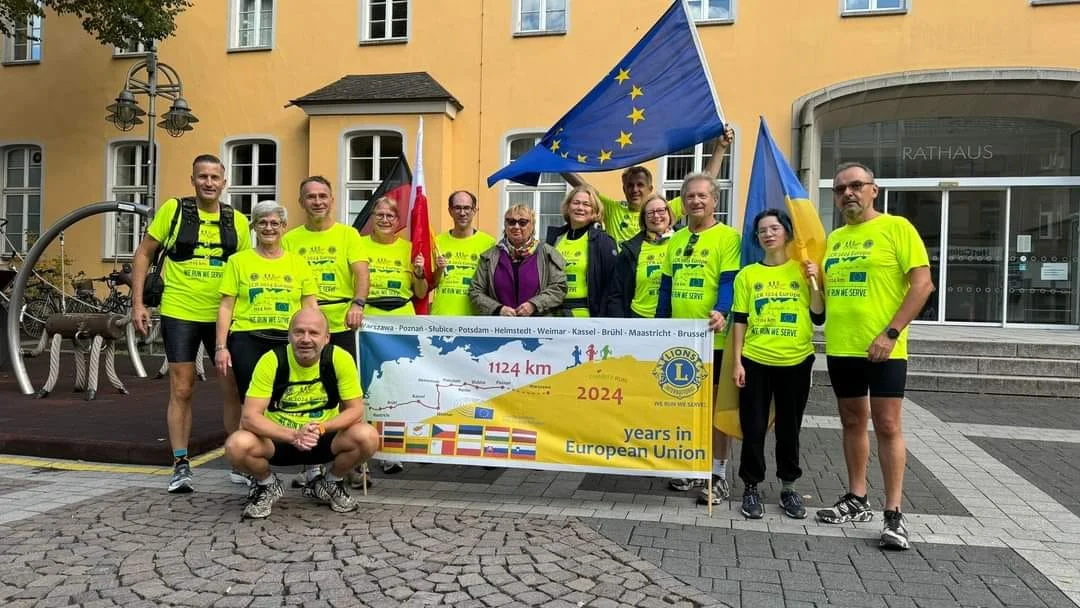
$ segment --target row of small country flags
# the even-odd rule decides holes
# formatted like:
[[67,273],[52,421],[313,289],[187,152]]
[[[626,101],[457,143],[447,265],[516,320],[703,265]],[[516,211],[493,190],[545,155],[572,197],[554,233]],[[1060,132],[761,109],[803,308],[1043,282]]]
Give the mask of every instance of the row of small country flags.
[[387,421],[375,423],[381,439],[380,450],[388,452],[403,452],[409,454],[451,455],[536,460],[537,432],[532,430],[493,426],[413,423]]

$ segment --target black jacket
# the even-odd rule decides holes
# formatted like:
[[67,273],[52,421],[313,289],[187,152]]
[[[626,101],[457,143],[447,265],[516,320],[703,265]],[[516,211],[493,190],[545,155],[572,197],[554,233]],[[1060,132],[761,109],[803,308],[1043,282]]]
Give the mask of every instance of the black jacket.
[[616,260],[614,276],[610,282],[609,293],[607,300],[606,317],[631,318],[637,316],[630,310],[636,289],[637,262],[639,258],[645,235],[644,230],[625,242],[624,241]]
[[[586,282],[588,290],[587,305],[590,317],[607,317],[608,288],[614,275],[617,250],[617,246],[613,238],[603,231],[599,223],[596,223],[586,229],[588,264]],[[549,227],[545,239],[548,244],[554,247],[558,238],[571,230],[569,224],[557,227]]]

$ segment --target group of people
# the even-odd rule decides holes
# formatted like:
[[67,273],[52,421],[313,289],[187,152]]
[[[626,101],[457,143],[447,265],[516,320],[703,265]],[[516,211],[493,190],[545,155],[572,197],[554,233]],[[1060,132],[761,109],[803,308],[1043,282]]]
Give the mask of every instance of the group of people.
[[[840,166],[833,180],[834,201],[846,222],[829,236],[823,266],[787,256],[794,229],[784,209],[767,209],[753,219],[754,233],[742,236],[714,217],[719,194],[715,180],[733,133],[725,133],[705,170],[685,177],[679,196],[669,201],[653,191],[652,176],[645,167],[630,167],[621,175],[625,200],[606,199],[577,174],[563,174],[571,187],[560,209],[566,224],[550,229],[540,242],[533,207],[519,204],[505,210],[503,232],[498,240],[474,227],[477,197],[468,191],[453,192],[447,202],[454,227],[436,238],[435,272],[429,285],[422,256],[412,257],[410,244],[398,237],[398,206],[392,199],[374,201],[370,237],[335,221],[332,188],[322,176],[307,177],[299,186],[305,224],[287,232],[287,211],[275,202],[263,200],[252,208],[255,246],[249,242],[247,220],[218,201],[226,183],[219,159],[200,155],[193,164],[194,201],[170,199],[159,209],[135,257],[134,322],[145,332],[149,316],[141,300],[141,282],[157,248],[165,247],[165,290],[160,309],[172,388],[168,413],[169,435],[175,461],[169,492],[192,491],[186,444],[190,434],[193,363],[200,341],[214,354],[225,397],[226,451],[235,480],[252,484],[244,515],[265,518],[284,489],[269,465],[306,465],[299,481],[304,493],[342,512],[357,508],[348,491],[350,473],[376,453],[378,433],[363,421],[363,401],[355,370],[355,333],[366,315],[415,315],[411,300],[433,293],[431,314],[703,319],[714,333],[714,386],[718,383],[728,330],[733,331],[733,379],[739,390],[739,415],[743,437],[738,475],[743,483],[742,513],[749,518],[763,517],[764,446],[772,403],[775,407],[776,473],[783,486],[777,501],[786,516],[803,519],[807,512],[795,484],[800,477],[799,436],[814,360],[813,325],[825,325],[827,365],[842,421],[850,490],[831,507],[817,512],[819,522],[869,521],[873,516],[866,494],[869,418],[873,419],[885,481],[883,547],[909,547],[900,504],[906,453],[900,423],[906,376],[906,329],[933,290],[925,246],[909,221],[873,209],[878,190],[871,169],[857,162]],[[672,490],[699,490],[699,503],[714,504],[727,499],[729,436],[714,429],[712,483],[672,478]],[[754,238],[764,252],[764,260],[741,268],[741,238]],[[383,462],[386,472],[401,470],[401,463]]]

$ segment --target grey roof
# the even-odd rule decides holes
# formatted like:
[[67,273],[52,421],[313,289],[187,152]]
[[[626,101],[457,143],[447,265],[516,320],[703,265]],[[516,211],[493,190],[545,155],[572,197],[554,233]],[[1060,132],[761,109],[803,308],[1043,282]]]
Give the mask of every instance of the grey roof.
[[448,91],[426,72],[362,75],[347,75],[337,81],[289,102],[297,106],[361,103],[385,103],[419,101],[449,101],[459,110],[463,109],[461,103]]

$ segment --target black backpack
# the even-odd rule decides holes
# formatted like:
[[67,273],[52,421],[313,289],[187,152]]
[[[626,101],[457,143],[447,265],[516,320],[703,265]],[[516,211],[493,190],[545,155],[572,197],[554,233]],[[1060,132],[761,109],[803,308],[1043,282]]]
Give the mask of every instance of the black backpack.
[[326,404],[320,407],[302,411],[290,411],[289,414],[306,413],[326,409],[332,409],[340,404],[340,394],[337,379],[336,371],[333,364],[333,356],[336,346],[328,343],[321,351],[319,365],[319,379],[301,382],[289,382],[289,375],[290,369],[287,352],[288,344],[284,344],[274,348],[273,352],[277,358],[277,366],[268,411],[280,411],[280,401],[289,386],[314,384],[321,381],[327,397]]
[[[144,285],[143,294],[143,302],[146,307],[159,307],[165,287],[162,273],[166,255],[172,260],[177,262],[192,259],[195,247],[209,245],[198,241],[200,223],[197,204],[193,197],[177,198],[178,202],[165,239],[172,235],[179,220],[180,228],[173,242],[169,245],[163,243],[156,251]],[[238,237],[235,224],[234,209],[225,203],[220,203],[220,213],[218,222],[221,245],[223,252],[220,259],[224,262],[236,251],[238,244]]]

